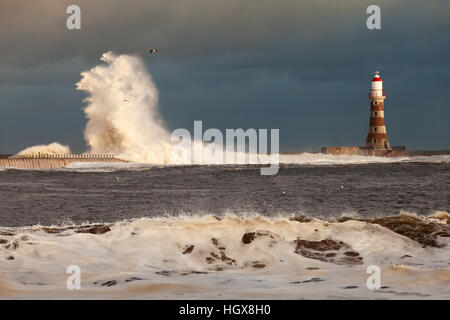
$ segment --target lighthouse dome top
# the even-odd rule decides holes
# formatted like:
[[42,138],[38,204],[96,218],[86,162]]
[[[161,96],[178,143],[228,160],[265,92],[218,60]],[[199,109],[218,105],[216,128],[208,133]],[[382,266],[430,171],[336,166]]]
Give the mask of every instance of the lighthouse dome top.
[[382,81],[382,80],[379,75],[380,72],[378,71],[376,71],[373,79],[371,80],[374,81]]
[[379,71],[376,71],[371,83],[371,89],[369,93],[369,97],[384,97],[385,95],[383,89],[383,84],[382,80],[379,75]]

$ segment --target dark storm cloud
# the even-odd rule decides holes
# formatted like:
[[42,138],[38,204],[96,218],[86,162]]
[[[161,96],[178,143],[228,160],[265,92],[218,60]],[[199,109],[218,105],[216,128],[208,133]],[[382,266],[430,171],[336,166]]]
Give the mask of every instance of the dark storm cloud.
[[[160,91],[161,112],[171,128],[192,126],[192,120],[204,120],[207,127],[260,127],[281,129],[281,147],[285,150],[317,149],[324,144],[362,144],[366,134],[368,117],[367,93],[371,75],[377,69],[381,69],[387,95],[386,110],[388,135],[394,144],[404,144],[412,148],[449,148],[448,136],[450,67],[448,61],[450,46],[450,2],[444,0],[420,1],[376,1],[382,11],[382,30],[370,31],[365,27],[366,9],[372,1],[343,0],[339,1],[312,0],[308,1],[291,0],[171,1],[70,1],[54,0],[29,2],[8,0],[0,2],[0,111],[2,115],[0,119],[0,150],[14,152],[29,144],[63,140],[82,152],[82,130],[84,123],[81,107],[83,95],[74,89],[74,83],[80,79],[80,72],[97,64],[102,53],[110,50],[120,53],[136,53],[145,57],[149,47],[160,48],[160,53],[146,61]],[[81,6],[82,31],[70,31],[65,28],[66,8],[70,3]],[[21,134],[6,136],[14,126],[21,126]]]

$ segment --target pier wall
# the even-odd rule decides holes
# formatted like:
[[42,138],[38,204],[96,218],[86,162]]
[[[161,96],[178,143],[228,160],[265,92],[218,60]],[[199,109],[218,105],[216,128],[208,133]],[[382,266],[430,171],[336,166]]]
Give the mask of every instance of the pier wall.
[[48,169],[65,167],[71,163],[100,162],[127,162],[112,155],[106,154],[54,154],[24,155],[8,155],[0,154],[0,167],[7,167],[29,169]]

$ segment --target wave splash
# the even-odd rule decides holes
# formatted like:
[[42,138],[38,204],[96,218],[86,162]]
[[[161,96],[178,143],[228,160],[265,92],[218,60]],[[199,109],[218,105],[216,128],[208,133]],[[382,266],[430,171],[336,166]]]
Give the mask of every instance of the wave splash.
[[158,91],[142,60],[138,56],[126,55],[116,55],[110,51],[102,55],[101,59],[107,65],[99,65],[81,74],[82,78],[76,85],[77,89],[87,92],[89,96],[86,99],[87,105],[84,111],[88,120],[85,130],[84,136],[91,153],[113,153],[124,159],[136,162],[165,164],[170,162],[171,151],[170,136],[160,116],[158,108]]
[[38,145],[30,147],[29,147],[19,152],[18,155],[29,156],[36,156],[44,154],[70,154],[72,153],[69,147],[67,146],[62,145],[56,142],[54,142],[47,145]]

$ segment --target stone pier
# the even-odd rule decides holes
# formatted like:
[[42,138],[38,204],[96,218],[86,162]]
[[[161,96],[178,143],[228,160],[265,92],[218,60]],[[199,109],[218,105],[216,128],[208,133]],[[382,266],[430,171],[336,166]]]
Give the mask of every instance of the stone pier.
[[27,155],[16,155],[0,154],[0,167],[5,167],[29,169],[48,169],[65,167],[71,163],[101,162],[107,162],[111,163],[116,162],[128,162],[118,158],[114,155],[110,154],[49,154]]

